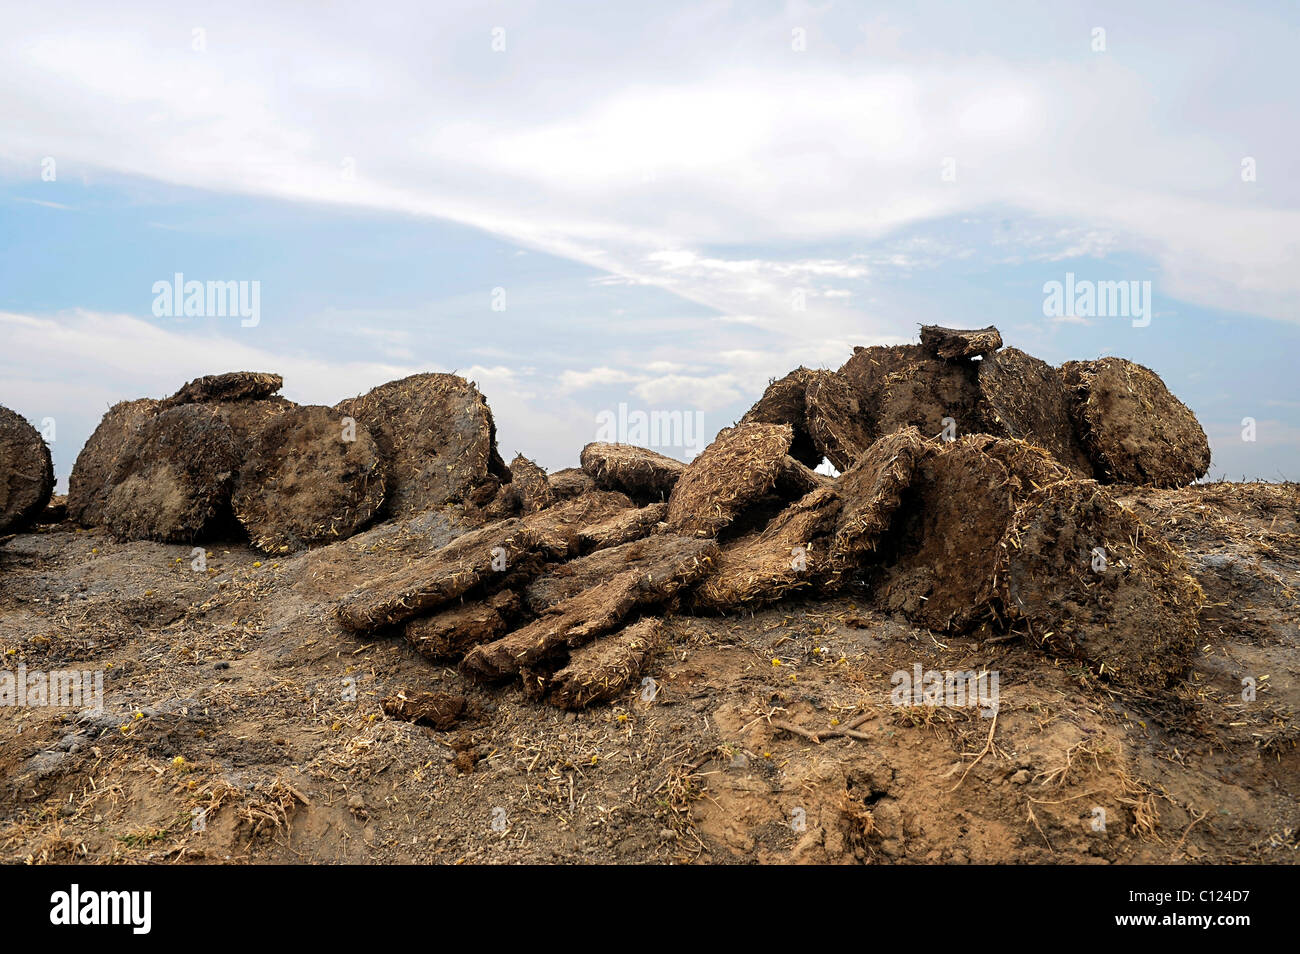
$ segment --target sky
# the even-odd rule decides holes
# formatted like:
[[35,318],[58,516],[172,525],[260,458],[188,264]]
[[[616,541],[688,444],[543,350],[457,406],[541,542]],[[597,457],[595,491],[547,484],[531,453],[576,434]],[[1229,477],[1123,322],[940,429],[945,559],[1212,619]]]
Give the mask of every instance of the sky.
[[[797,366],[838,368],[856,345],[906,343],[923,323],[1000,327],[1006,342],[1054,363],[1114,353],[1150,366],[1199,417],[1213,446],[1212,478],[1300,479],[1300,308],[1300,71],[1294,49],[1300,11],[1295,3],[672,3],[515,3],[143,2],[22,4],[0,0],[0,400],[27,417],[51,440],[60,487],[103,411],[120,399],[167,395],[196,375],[241,369],[281,372],[288,398],[326,405],[415,371],[455,371],[477,382],[493,407],[503,456],[524,453],[551,470],[572,465],[610,419],[659,412],[699,423],[701,434],[666,433],[655,448],[686,460],[758,398],[768,381]],[[158,307],[156,285],[184,281],[257,283],[257,319]],[[1121,283],[1140,294],[1121,315],[1047,306],[1049,284]]]

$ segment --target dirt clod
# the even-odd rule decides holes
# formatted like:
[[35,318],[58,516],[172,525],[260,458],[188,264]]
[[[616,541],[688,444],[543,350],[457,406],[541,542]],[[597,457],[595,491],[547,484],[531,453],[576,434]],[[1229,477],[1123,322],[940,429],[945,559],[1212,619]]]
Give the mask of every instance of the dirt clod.
[[269,398],[281,389],[284,380],[277,374],[260,372],[238,371],[200,377],[190,381],[174,394],[160,402],[160,410],[193,403],[238,401],[253,400]]
[[1002,347],[1002,338],[997,328],[993,326],[972,330],[955,329],[932,325],[926,325],[921,327],[920,336],[921,346],[940,359],[955,360],[990,354]]
[[139,431],[158,413],[160,401],[144,398],[136,400],[119,402],[109,409],[78,455],[69,480],[68,509],[70,518],[87,527],[103,525],[105,519],[104,510],[112,485],[112,479],[124,450],[133,443]]

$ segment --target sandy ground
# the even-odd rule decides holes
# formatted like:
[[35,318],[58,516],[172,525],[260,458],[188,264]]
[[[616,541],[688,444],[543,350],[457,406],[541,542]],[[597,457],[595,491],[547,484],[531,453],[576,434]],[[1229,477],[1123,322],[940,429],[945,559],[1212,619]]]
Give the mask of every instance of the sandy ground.
[[[1035,863],[1293,862],[1300,839],[1296,739],[1300,489],[1295,485],[1213,484],[1174,491],[1113,491],[1185,552],[1207,596],[1201,650],[1185,684],[1165,693],[1119,692],[1076,666],[1051,660],[1018,639],[943,638],[873,609],[868,592],[782,605],[750,615],[670,619],[670,641],[646,670],[654,682],[609,705],[571,715],[430,665],[396,637],[361,642],[333,620],[336,603],[382,561],[402,558],[384,528],[292,558],[271,559],[245,546],[211,546],[207,572],[192,569],[190,546],[115,542],[104,533],[51,525],[0,542],[0,670],[90,669],[104,672],[104,710],[0,707],[0,862],[316,862]],[[997,717],[972,706],[898,706],[891,701],[893,674],[923,669],[998,673]],[[436,689],[468,695],[467,719],[446,732],[384,716],[379,700],[396,689]],[[456,528],[434,519],[433,536],[450,539]]]

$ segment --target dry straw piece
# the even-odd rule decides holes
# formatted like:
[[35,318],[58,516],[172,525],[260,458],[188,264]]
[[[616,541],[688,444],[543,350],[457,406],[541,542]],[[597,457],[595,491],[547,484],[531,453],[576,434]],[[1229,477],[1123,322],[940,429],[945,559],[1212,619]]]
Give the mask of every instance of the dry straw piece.
[[120,540],[148,539],[163,542],[191,542],[204,538],[230,521],[230,491],[239,460],[239,450],[232,431],[212,405],[184,404],[164,411],[146,421],[123,449],[116,465],[104,509],[105,523]]
[[582,468],[600,488],[624,492],[637,500],[651,501],[666,500],[683,472],[686,465],[677,460],[647,449],[627,444],[592,442],[583,447],[580,457]]
[[1161,379],[1146,367],[1125,359],[1112,357],[1089,361],[1071,361],[1062,366],[1062,374],[1073,399],[1072,412],[1100,479],[1164,487],[1183,486],[1205,475],[1210,463],[1210,449],[1205,435],[1194,414],[1170,392]]
[[342,415],[352,417],[371,431],[385,465],[389,490],[384,513],[401,516],[460,502],[483,504],[490,500],[509,473],[496,451],[494,419],[483,396],[473,384],[454,374],[424,373],[386,383],[361,396],[340,402],[335,409]]
[[343,425],[340,413],[328,407],[308,406],[280,412],[262,428],[246,454],[234,486],[232,501],[233,511],[257,548],[269,553],[284,553],[350,536],[369,523],[383,503],[385,490],[383,470],[377,447],[369,432],[360,424]]
[[771,490],[784,467],[792,438],[791,426],[752,423],[739,425],[722,430],[714,441],[688,465],[674,489],[668,503],[668,524],[676,532],[711,538],[732,523],[740,513]]
[[50,452],[39,432],[22,417],[8,408],[0,407],[0,533],[23,526],[42,515],[49,501],[55,484]]

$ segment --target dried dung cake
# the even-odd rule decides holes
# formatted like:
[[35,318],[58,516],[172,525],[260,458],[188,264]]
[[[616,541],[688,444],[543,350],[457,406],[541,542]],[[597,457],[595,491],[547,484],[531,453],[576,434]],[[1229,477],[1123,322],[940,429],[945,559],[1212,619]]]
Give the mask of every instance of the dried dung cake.
[[650,450],[632,445],[594,442],[584,446],[580,456],[583,471],[590,475],[601,488],[624,492],[638,500],[655,501],[667,499],[686,467],[682,462]]
[[1121,358],[1109,357],[1091,361],[1071,361],[1062,366],[1063,377],[1072,399],[1072,412],[1082,440],[1089,453],[1098,477],[1110,482],[1124,482],[1162,487],[1181,487],[1203,476],[1210,466],[1210,450],[1206,436],[1192,411],[1172,394],[1158,376],[1146,367]]
[[760,399],[741,418],[740,423],[789,424],[793,432],[790,454],[793,458],[810,467],[817,467],[825,456],[814,440],[808,425],[806,405],[807,399],[807,388],[811,380],[815,380],[817,373],[801,367],[780,378],[771,382]]
[[1052,474],[1057,480],[1069,475],[1043,451],[1023,442],[977,435],[946,444],[929,444],[920,456],[892,528],[880,547],[886,565],[877,597],[886,609],[903,612],[913,620],[934,630],[961,629],[993,614],[995,568],[999,545],[1018,506]]
[[50,499],[55,484],[50,452],[41,435],[25,418],[8,408],[0,407],[0,533],[24,526],[41,515]]
[[632,505],[623,494],[595,492],[524,518],[510,518],[468,532],[433,553],[414,559],[394,571],[369,579],[340,602],[336,615],[348,630],[366,632],[405,621],[434,610],[488,581],[501,582],[541,570],[541,563],[567,558],[577,552],[579,529]]
[[410,620],[405,625],[404,634],[407,641],[426,658],[436,661],[459,657],[474,645],[493,640],[506,632],[512,619],[517,615],[521,607],[520,597],[512,590],[502,590],[483,599],[445,609],[433,615]]
[[569,499],[596,488],[596,484],[592,477],[580,468],[566,468],[547,475],[548,479],[555,497],[560,500]]
[[806,409],[808,429],[819,454],[830,461],[840,471],[848,470],[877,437],[875,420],[865,413],[858,392],[845,377],[834,371],[811,372],[807,386]]
[[563,709],[575,710],[618,697],[634,684],[646,663],[662,640],[663,623],[655,617],[646,617],[617,632],[573,651],[567,664],[550,678],[547,701]]
[[936,357],[920,345],[859,347],[839,372],[857,392],[863,417],[869,423],[871,440],[907,426],[916,426],[926,438],[948,432],[947,418],[953,422],[953,436],[981,432],[985,426],[976,377],[977,361],[946,361]]
[[675,532],[704,537],[714,537],[744,510],[770,490],[784,467],[793,431],[788,425],[754,424],[739,425],[722,430],[712,443],[690,463],[677,483],[669,500],[667,523]]
[[410,690],[400,690],[380,701],[385,714],[392,718],[428,725],[437,730],[451,729],[460,719],[467,709],[467,701],[463,696],[438,692],[426,692]]
[[850,566],[875,549],[880,538],[887,530],[902,501],[902,495],[910,484],[918,461],[927,447],[917,428],[909,427],[885,436],[871,445],[854,466],[842,473],[835,483],[835,488],[844,502],[838,517],[833,544],[835,559]]
[[193,403],[218,402],[232,402],[267,398],[277,393],[283,385],[283,379],[279,374],[257,372],[239,371],[199,377],[189,382],[174,394],[160,402],[160,410]]
[[1062,373],[1045,362],[1013,347],[983,358],[978,367],[977,377],[990,431],[1027,441],[1045,449],[1078,477],[1087,478],[1094,474],[1091,461],[1078,436]]
[[529,583],[524,590],[524,599],[531,613],[542,614],[568,599],[605,581],[617,574],[630,570],[652,573],[661,568],[665,562],[691,555],[702,558],[714,552],[711,541],[665,533],[595,551],[585,556],[555,565]]
[[579,532],[580,549],[585,552],[612,547],[648,536],[667,518],[667,503],[656,503],[645,507],[622,510],[603,520],[583,528]]
[[112,484],[112,478],[124,450],[132,444],[141,428],[157,415],[160,401],[144,398],[136,400],[119,402],[108,410],[78,455],[69,479],[68,509],[69,517],[87,528],[104,524],[104,509]]
[[796,500],[819,488],[831,486],[833,479],[827,475],[818,473],[798,461],[792,455],[787,455],[773,485],[773,492],[782,499],[788,501]]
[[230,490],[239,461],[239,449],[231,429],[211,405],[185,404],[164,411],[146,421],[123,449],[110,482],[112,486],[104,506],[105,522],[117,538],[129,540],[148,539],[163,542],[193,542],[206,536],[230,521]]
[[694,592],[694,603],[698,608],[715,611],[726,611],[745,606],[773,602],[800,591],[826,587],[836,576],[830,550],[830,542],[842,502],[834,489],[822,488],[812,492],[777,515],[761,533],[738,539],[723,548],[717,559],[717,569]]
[[462,669],[475,677],[494,680],[516,675],[524,669],[536,669],[566,649],[574,649],[615,628],[636,610],[664,602],[712,571],[717,555],[717,545],[687,538],[676,538],[676,552],[663,553],[657,566],[624,570],[596,585],[560,602],[535,621],[491,643],[479,645],[469,652],[462,663]]
[[216,403],[211,404],[231,429],[242,452],[247,453],[264,428],[284,413],[299,406],[281,396],[273,396],[268,398]]
[[1002,347],[1002,338],[997,328],[992,326],[979,329],[955,329],[932,325],[926,325],[921,327],[920,336],[921,346],[936,357],[946,360],[958,360],[992,353]]
[[1059,655],[1081,659],[1096,667],[1099,673],[1129,687],[1166,687],[1185,671],[1198,640],[1197,615],[1204,599],[1186,564],[1162,536],[1112,500],[1095,481],[1068,480],[1036,492],[1019,508],[1000,548],[998,587],[1005,613],[1014,626],[1026,629],[1031,641]]
[[369,523],[383,502],[385,490],[383,470],[377,447],[368,430],[360,422],[345,426],[338,412],[329,407],[308,406],[280,412],[263,427],[248,451],[233,487],[232,508],[255,546],[268,553],[284,553],[350,536]]
[[479,505],[489,502],[508,472],[497,452],[494,420],[485,398],[473,384],[454,374],[422,373],[384,384],[362,396],[341,401],[335,408],[341,413],[368,427],[381,454],[387,476],[388,498],[383,513],[400,516],[463,501]]
[[512,478],[508,486],[512,494],[519,503],[520,511],[524,514],[534,513],[554,504],[557,498],[551,486],[545,471],[532,461],[518,454],[509,467]]

